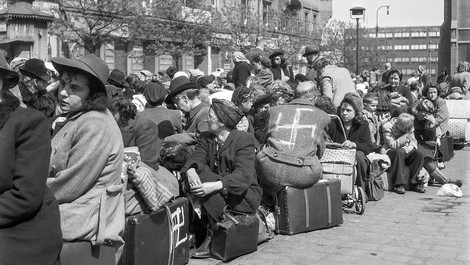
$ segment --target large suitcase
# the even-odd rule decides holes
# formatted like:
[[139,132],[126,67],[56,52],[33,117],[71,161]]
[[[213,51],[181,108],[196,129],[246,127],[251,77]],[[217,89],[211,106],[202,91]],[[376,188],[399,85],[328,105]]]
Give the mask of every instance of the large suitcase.
[[291,187],[285,187],[277,194],[275,215],[276,221],[276,233],[289,235],[321,229],[333,227],[343,223],[342,212],[341,189],[341,182],[337,179],[327,180],[323,179],[308,189],[298,189]]
[[187,198],[178,198],[173,201],[169,202],[162,208],[149,214],[141,213],[127,217],[126,222],[124,239],[125,241],[125,248],[118,265],[130,265],[163,264],[176,265],[189,263],[189,239],[188,235],[189,223],[188,217],[189,213],[188,202]]

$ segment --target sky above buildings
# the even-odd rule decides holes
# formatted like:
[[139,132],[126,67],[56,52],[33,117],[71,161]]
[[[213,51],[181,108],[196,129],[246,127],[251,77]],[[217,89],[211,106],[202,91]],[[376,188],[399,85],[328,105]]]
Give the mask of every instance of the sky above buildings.
[[350,17],[350,8],[359,6],[365,8],[366,15],[364,20],[360,20],[361,25],[363,25],[367,28],[372,28],[376,27],[376,19],[377,9],[381,6],[386,5],[390,5],[389,11],[389,15],[387,15],[387,8],[381,8],[378,12],[378,27],[395,27],[418,26],[439,26],[443,23],[444,15],[444,0],[332,0],[332,18],[348,22],[349,21],[356,23]]

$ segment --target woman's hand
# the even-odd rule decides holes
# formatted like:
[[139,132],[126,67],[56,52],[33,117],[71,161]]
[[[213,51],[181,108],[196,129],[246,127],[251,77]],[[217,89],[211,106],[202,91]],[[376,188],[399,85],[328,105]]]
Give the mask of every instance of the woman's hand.
[[353,142],[349,140],[347,140],[343,143],[343,147],[345,147],[349,149],[355,149],[357,147],[356,143]]
[[212,193],[222,190],[223,186],[223,185],[221,181],[218,181],[214,182],[206,182],[196,186],[192,186],[190,189],[190,193],[191,193],[198,197],[203,197]]
[[187,181],[191,189],[194,185],[195,186],[201,185],[201,182],[199,176],[194,168],[190,168],[186,173],[187,179]]

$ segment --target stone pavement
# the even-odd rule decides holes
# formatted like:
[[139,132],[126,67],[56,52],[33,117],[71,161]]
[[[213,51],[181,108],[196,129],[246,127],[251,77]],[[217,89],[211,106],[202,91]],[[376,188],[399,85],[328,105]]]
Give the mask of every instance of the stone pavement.
[[[464,179],[463,192],[463,197],[459,198],[435,196],[439,186],[428,187],[425,194],[407,191],[405,195],[400,195],[390,192],[385,192],[385,197],[380,201],[367,203],[365,213],[361,216],[354,214],[343,214],[344,223],[338,227],[290,236],[277,235],[270,241],[258,246],[258,251],[238,258],[227,264],[235,264],[350,264],[434,264],[438,265],[457,264],[470,264],[470,152],[469,147],[456,152],[454,159],[446,163],[446,167],[443,171],[446,176]],[[201,265],[224,264],[216,259],[199,260],[191,259],[188,265]]]

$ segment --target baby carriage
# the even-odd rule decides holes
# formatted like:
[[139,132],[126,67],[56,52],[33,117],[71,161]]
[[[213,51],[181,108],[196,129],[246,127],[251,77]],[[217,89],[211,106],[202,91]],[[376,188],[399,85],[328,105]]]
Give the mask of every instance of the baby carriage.
[[[365,204],[367,200],[367,196],[363,188],[355,185],[356,175],[356,149],[347,149],[342,146],[342,144],[334,143],[327,143],[325,152],[320,160],[323,167],[323,179],[332,179],[336,178],[341,180],[341,190],[343,210],[346,212],[354,212],[361,215],[365,212]],[[338,121],[341,125],[345,139],[347,139],[340,118],[335,115],[330,115],[332,119]]]

